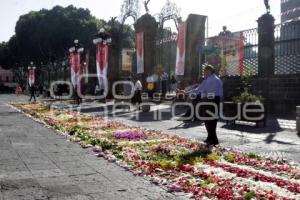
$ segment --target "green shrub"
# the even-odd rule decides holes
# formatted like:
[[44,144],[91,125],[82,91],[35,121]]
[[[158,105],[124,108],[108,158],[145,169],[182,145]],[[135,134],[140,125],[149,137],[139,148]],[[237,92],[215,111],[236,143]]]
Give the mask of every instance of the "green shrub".
[[240,96],[236,96],[232,98],[235,103],[253,103],[257,102],[258,103],[262,103],[264,100],[265,99],[261,96],[254,95],[251,93],[246,89]]
[[113,148],[113,145],[110,141],[106,140],[102,140],[102,142],[101,140],[99,144],[102,148],[102,150],[109,150]]

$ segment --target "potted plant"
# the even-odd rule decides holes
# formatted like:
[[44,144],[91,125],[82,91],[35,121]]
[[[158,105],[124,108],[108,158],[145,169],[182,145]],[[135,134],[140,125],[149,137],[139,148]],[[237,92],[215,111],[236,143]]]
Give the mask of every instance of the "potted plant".
[[[265,110],[264,99],[262,96],[254,95],[250,90],[251,87],[250,80],[252,76],[252,72],[248,71],[246,74],[241,77],[242,81],[243,88],[243,92],[238,96],[236,96],[232,98],[232,102],[224,102],[224,106],[223,111],[225,117],[228,117],[235,118],[235,119],[231,121],[234,122],[234,124],[236,120],[242,121],[255,122],[258,127],[258,124],[263,123],[264,128],[266,125],[266,114]],[[230,122],[229,120],[225,120],[227,124]]]

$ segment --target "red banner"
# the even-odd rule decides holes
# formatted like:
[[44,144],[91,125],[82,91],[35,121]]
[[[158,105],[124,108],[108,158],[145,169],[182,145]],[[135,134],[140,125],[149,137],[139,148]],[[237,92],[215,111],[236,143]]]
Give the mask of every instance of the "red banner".
[[107,75],[108,67],[108,59],[109,49],[108,45],[98,44],[97,43],[96,50],[96,58],[97,72],[100,89],[101,88],[107,87],[105,85],[104,77],[108,76]]
[[85,65],[83,70],[83,74],[85,74],[85,83],[88,83],[89,67],[89,61],[90,63],[89,56],[90,56],[89,53],[90,52],[86,53],[85,60]]
[[108,62],[108,55],[109,51],[108,45],[106,45],[98,44],[96,47],[96,57],[97,69],[97,73],[103,75],[107,76]]
[[137,43],[136,47],[137,51],[137,74],[141,74],[144,73],[144,32],[139,32],[138,34],[137,32],[136,39]]
[[186,22],[183,22],[179,23],[179,28],[177,44],[177,48],[176,65],[176,75],[184,75],[185,67],[185,63],[186,45],[186,29],[187,25]]
[[244,39],[243,32],[240,32],[239,48],[239,63],[240,75],[242,76],[244,73],[244,63],[243,65],[244,58]]
[[72,83],[74,87],[77,87],[79,83],[80,69],[80,54],[78,53],[71,53],[70,56],[71,73],[71,77]]
[[30,86],[32,86],[35,82],[35,69],[29,69],[28,80]]

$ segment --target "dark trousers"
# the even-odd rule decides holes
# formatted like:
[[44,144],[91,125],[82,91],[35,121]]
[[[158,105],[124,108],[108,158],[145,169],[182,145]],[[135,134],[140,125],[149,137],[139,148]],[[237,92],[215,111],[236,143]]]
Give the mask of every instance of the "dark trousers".
[[[194,115],[193,118],[196,119],[197,117],[196,112],[196,108],[198,103],[201,102],[201,94],[200,94],[194,99],[193,99],[191,103],[192,103],[194,111]],[[190,106],[189,108],[188,106],[188,109],[184,115],[185,117],[189,117],[190,116],[192,111]]]
[[162,96],[164,97],[166,95],[167,89],[167,80],[163,80],[162,83]]
[[138,91],[135,91],[134,98],[133,96],[132,103],[134,104],[138,104],[138,105],[142,103],[142,92],[140,90],[136,90]]
[[35,92],[31,92],[31,95],[29,101],[33,101],[32,100],[33,97],[34,101],[36,101]]
[[[205,125],[208,135],[206,141],[208,144],[212,144],[215,145],[219,143],[217,136],[216,130],[217,126],[217,123],[219,116],[218,114],[215,119],[204,120]],[[201,116],[206,117],[211,117],[210,115],[205,112],[208,111],[209,111],[213,113],[216,113],[215,109],[213,106],[207,105],[202,107]],[[216,97],[213,99],[204,99],[201,101],[206,102],[215,103],[217,106],[218,112],[217,112],[219,115],[219,107],[220,101],[220,97]]]
[[79,96],[77,92],[78,91],[75,91],[74,96],[75,100],[78,105],[82,103],[82,100]]

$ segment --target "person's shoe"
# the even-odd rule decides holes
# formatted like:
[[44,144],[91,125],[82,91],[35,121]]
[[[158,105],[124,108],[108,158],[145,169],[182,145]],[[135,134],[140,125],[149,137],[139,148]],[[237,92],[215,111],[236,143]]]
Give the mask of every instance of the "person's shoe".
[[209,146],[216,146],[220,144],[218,143],[220,142],[216,141],[211,142],[213,141],[208,141],[207,144]]
[[215,146],[219,144],[219,142],[217,141],[212,141],[207,138],[208,139],[204,140],[204,144],[205,142],[207,146]]

